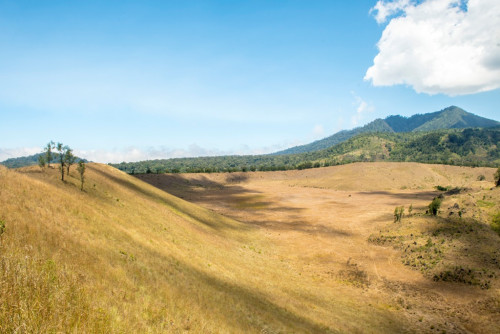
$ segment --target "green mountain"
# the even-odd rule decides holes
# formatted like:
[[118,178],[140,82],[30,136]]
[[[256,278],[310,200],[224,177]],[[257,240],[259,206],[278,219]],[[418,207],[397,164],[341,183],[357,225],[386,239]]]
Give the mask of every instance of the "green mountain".
[[292,154],[317,151],[323,149],[336,145],[362,133],[387,132],[394,132],[398,133],[403,132],[426,131],[445,129],[474,128],[479,127],[484,128],[498,126],[500,122],[488,119],[475,115],[455,106],[451,106],[440,111],[424,114],[417,114],[410,117],[404,117],[399,115],[393,116],[389,116],[384,119],[377,119],[367,125],[350,130],[343,130],[333,135],[309,144],[293,147],[273,154],[277,155]]
[[212,172],[265,171],[301,169],[330,166],[354,162],[377,161],[410,161],[415,162],[475,166],[500,166],[500,126],[490,128],[447,129],[430,131],[392,132],[361,133],[341,143],[322,150],[294,154],[241,156],[230,156],[187,158],[143,161],[139,162],[115,164],[111,165],[130,174],[176,172]]

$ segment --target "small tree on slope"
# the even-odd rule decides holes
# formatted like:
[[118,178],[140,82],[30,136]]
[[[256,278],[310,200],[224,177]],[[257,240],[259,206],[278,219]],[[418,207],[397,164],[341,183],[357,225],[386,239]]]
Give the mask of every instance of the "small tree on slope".
[[53,154],[52,151],[55,147],[55,143],[52,141],[51,141],[45,146],[44,150],[45,154],[45,159],[48,166],[50,169],[50,162],[51,162],[53,158]]
[[65,163],[65,158],[66,154],[69,149],[69,147],[67,146],[63,146],[63,144],[58,142],[56,148],[59,154],[59,158],[61,175],[61,180],[64,181]]
[[75,163],[76,159],[77,158],[73,155],[73,151],[71,148],[67,147],[64,158],[65,164],[67,168],[67,174],[69,177],[70,167],[71,165]]
[[494,176],[495,182],[495,184],[497,187],[500,186],[500,167],[499,167],[496,172]]
[[81,191],[83,191],[84,181],[84,175],[86,167],[86,166],[84,162],[80,160],[78,164],[77,171],[79,172],[81,181]]

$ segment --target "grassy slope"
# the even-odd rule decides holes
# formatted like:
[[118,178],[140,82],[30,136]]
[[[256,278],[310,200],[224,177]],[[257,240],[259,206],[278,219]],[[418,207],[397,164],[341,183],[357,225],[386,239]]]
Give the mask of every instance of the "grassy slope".
[[13,171],[0,166],[0,219],[5,222],[6,230],[1,237],[0,254],[0,332],[46,332],[50,331],[107,332],[183,332],[189,330],[196,332],[308,332],[363,331],[369,328],[376,332],[402,331],[407,325],[406,321],[390,310],[366,305],[362,296],[344,290],[349,288],[324,289],[281,262],[264,235],[257,230],[172,196],[108,166],[89,163],[84,193],[79,191],[75,170],[65,183],[61,182],[56,168],[41,172],[34,167]]

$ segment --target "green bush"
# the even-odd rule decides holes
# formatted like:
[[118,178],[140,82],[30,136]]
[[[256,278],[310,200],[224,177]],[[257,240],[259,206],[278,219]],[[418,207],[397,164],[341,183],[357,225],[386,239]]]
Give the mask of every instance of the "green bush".
[[394,222],[401,222],[402,216],[403,218],[404,210],[404,206],[399,206],[401,207],[396,207],[394,211]]
[[429,205],[429,213],[432,215],[436,216],[440,207],[442,202],[441,198],[437,197],[435,197],[431,203]]
[[500,212],[499,212],[493,217],[492,221],[491,226],[493,230],[500,234]]

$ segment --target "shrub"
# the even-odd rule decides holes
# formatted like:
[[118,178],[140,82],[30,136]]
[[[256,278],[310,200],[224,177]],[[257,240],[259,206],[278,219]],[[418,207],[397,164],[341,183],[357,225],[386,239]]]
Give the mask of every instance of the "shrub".
[[4,233],[5,229],[5,222],[2,220],[0,220],[0,236]]
[[305,169],[313,168],[313,163],[308,161],[309,162],[304,162],[298,165],[297,168],[298,169],[300,170]]
[[399,206],[401,207],[396,207],[394,211],[394,222],[401,222],[402,216],[403,218],[404,210],[404,206]]
[[492,221],[491,226],[493,230],[500,234],[500,212],[499,212],[493,217]]
[[441,198],[437,197],[435,197],[431,203],[429,205],[429,213],[432,215],[436,216],[440,207],[442,202]]
[[478,176],[477,180],[480,181],[484,181],[486,179],[484,175],[482,174]]
[[494,176],[495,182],[495,184],[497,187],[500,186],[500,167],[499,167],[496,172]]

